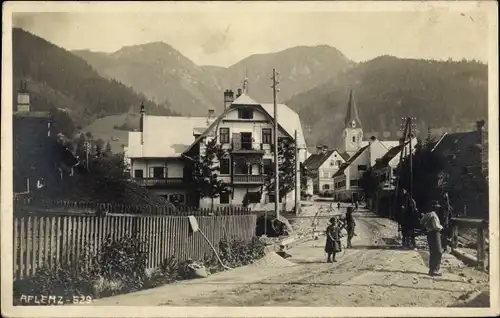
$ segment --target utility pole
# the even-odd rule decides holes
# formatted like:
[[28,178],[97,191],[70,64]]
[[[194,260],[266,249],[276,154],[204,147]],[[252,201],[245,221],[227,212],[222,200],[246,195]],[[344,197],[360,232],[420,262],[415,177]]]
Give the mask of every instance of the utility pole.
[[275,173],[275,190],[274,188],[275,196],[275,210],[276,218],[279,218],[279,197],[280,199],[279,190],[279,174],[278,151],[278,118],[277,99],[276,97],[278,89],[277,86],[279,83],[277,79],[278,74],[274,68],[273,71],[273,75],[272,79],[273,83],[272,85],[273,91],[274,118],[274,149]]
[[409,160],[410,168],[409,185],[409,189],[408,189],[410,196],[410,198],[412,198],[413,180],[413,165],[412,138],[412,118],[410,117],[408,117],[409,133]]
[[408,127],[409,147],[409,155],[410,171],[410,175],[409,182],[410,180],[409,188],[408,190],[411,198],[413,198],[413,192],[412,194],[413,186],[413,159],[412,140],[415,131],[413,121],[417,118],[413,117],[407,117]]
[[301,186],[300,179],[300,166],[299,155],[298,134],[296,129],[294,133],[295,153],[295,214],[298,215],[300,210],[300,197],[301,193],[300,184]]

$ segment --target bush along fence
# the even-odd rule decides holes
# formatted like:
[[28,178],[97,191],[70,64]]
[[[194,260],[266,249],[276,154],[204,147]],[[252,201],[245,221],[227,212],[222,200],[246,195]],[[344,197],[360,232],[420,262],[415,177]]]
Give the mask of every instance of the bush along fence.
[[247,215],[252,213],[250,209],[240,206],[216,206],[213,210],[209,208],[196,208],[187,206],[161,205],[129,205],[110,203],[86,202],[81,202],[61,200],[33,200],[30,198],[19,197],[14,199],[14,207],[16,214],[34,215],[35,214],[88,214],[135,215],[139,214],[144,215],[165,215],[186,216],[190,215],[199,216],[226,215]]
[[[117,242],[124,238],[129,237],[136,242],[141,242],[139,247],[145,257],[145,267],[150,269],[159,268],[164,260],[173,257],[181,261],[190,259],[198,260],[213,256],[213,251],[200,233],[192,233],[188,217],[162,216],[106,216],[102,217],[88,216],[14,216],[13,254],[14,266],[14,281],[35,275],[39,269],[48,270],[54,270],[58,268],[66,268],[73,272],[81,271],[92,267],[88,257],[99,256],[106,242]],[[251,241],[255,235],[256,215],[242,215],[240,216],[214,216],[210,217],[202,216],[197,218],[200,229],[205,233],[209,241],[220,251],[219,243],[224,240]]]

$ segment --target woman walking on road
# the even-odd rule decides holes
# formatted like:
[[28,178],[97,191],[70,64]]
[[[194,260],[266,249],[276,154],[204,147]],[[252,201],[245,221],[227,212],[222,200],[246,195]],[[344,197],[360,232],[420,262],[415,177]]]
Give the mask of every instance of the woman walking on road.
[[442,249],[441,232],[443,228],[440,223],[439,217],[435,211],[441,207],[437,201],[434,201],[432,205],[432,210],[428,212],[423,215],[420,221],[425,228],[427,232],[427,238],[429,249],[429,276],[441,276],[441,273],[439,273],[441,263],[442,253]]
[[[341,252],[341,228],[340,228],[336,217],[332,217],[330,220],[330,224],[326,230],[326,238],[325,251],[327,254],[327,263],[336,262],[336,253]],[[331,259],[333,255],[333,260]]]

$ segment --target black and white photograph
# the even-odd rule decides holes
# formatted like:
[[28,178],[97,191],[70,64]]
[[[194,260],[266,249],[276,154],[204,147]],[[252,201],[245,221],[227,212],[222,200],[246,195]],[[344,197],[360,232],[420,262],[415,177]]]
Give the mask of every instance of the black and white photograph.
[[2,315],[13,317],[111,317],[186,316],[209,317],[493,316],[499,314],[498,105],[498,5],[496,1],[287,1],[41,2],[5,1],[2,16],[2,130],[1,135]]

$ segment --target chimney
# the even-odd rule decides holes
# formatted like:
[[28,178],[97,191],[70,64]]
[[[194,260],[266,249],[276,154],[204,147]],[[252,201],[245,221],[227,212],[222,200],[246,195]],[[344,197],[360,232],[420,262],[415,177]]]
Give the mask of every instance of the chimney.
[[224,109],[225,111],[234,100],[234,94],[232,90],[226,90],[224,93]]
[[29,93],[27,89],[27,85],[26,81],[21,80],[20,87],[17,93],[17,111],[20,112],[29,112],[31,111],[30,106],[30,97]]
[[320,146],[316,146],[316,152],[317,154],[321,154],[323,151],[323,146],[319,145]]
[[242,89],[240,88],[237,89],[237,94],[236,98],[240,97],[242,93]]
[[140,117],[139,130],[141,133],[141,146],[144,142],[144,127],[145,111],[145,107],[143,103],[141,103],[140,112]]

